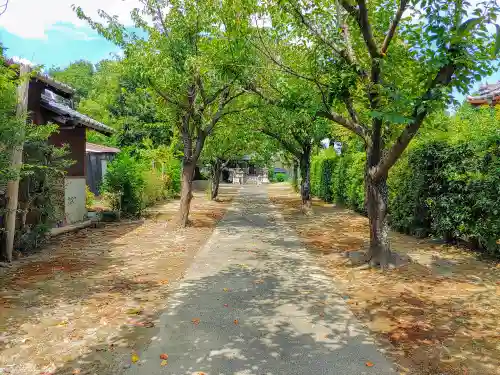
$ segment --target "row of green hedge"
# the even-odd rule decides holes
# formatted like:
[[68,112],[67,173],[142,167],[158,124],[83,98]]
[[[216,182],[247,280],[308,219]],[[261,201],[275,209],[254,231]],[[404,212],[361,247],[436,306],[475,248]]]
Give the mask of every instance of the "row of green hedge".
[[[391,226],[399,231],[420,236],[431,236],[443,238],[447,240],[465,240],[491,254],[500,255],[500,135],[487,139],[452,142],[445,140],[423,142],[410,150],[391,171],[388,182],[390,191],[389,209]],[[365,156],[362,152],[351,153],[338,156],[329,149],[312,158],[311,179],[311,190],[314,195],[328,202],[336,202],[347,206],[359,212],[365,212],[364,201],[364,185],[363,180]]]
[[333,149],[324,150],[311,159],[311,191],[312,195],[316,196],[327,202],[334,202],[345,205],[359,212],[365,213],[364,204],[364,184],[363,180],[364,174],[365,154],[360,152],[338,156]]
[[500,136],[495,136],[488,139],[472,140],[453,143],[446,141],[428,141],[416,147],[396,166],[389,179],[390,195],[390,216],[391,224],[395,229],[410,234],[438,236],[447,240],[465,240],[492,254],[500,255]]

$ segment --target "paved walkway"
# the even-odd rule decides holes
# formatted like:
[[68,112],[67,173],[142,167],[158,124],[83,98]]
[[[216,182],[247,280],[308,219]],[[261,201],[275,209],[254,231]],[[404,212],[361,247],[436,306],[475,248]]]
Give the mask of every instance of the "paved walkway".
[[[233,205],[196,258],[179,289],[169,300],[169,306],[162,316],[159,336],[144,353],[139,353],[142,364],[131,366],[126,375],[187,374],[204,373],[208,375],[253,374],[308,374],[355,375],[367,374],[386,375],[393,374],[391,366],[349,311],[343,299],[335,290],[331,280],[324,276],[314,259],[301,245],[298,239],[269,201],[264,186],[244,186]],[[162,352],[168,354],[168,366],[160,366]],[[367,367],[366,362],[374,363],[372,367]]]

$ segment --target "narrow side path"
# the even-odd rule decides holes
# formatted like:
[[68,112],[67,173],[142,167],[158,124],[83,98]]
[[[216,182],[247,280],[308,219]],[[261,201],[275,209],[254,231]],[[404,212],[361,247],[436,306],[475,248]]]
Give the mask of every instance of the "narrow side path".
[[[297,237],[269,201],[264,186],[245,186],[187,272],[184,281],[169,300],[168,308],[162,316],[159,335],[145,352],[139,354],[141,361],[127,370],[127,375],[184,374],[315,374],[350,375],[373,374],[381,375],[392,374],[391,365],[379,351],[372,340],[357,322],[330,281],[315,264],[313,258],[301,245]],[[161,353],[168,354],[168,365],[161,366]]]

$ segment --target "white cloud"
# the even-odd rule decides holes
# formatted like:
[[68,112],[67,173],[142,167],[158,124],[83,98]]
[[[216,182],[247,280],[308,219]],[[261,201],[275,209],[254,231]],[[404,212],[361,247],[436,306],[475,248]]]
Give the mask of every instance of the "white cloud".
[[30,66],[34,66],[36,65],[35,63],[28,59],[17,56],[13,56],[12,59],[15,62],[19,64],[22,64]]
[[88,41],[98,39],[98,34],[92,30],[83,29],[86,31],[82,31],[82,29],[78,29],[68,24],[57,24],[50,27],[50,31],[55,31],[69,35],[72,39],[77,40],[81,40]]
[[40,39],[46,39],[48,30],[58,27],[57,23],[68,23],[80,28],[77,32],[80,33],[80,40],[84,33],[80,30],[88,26],[85,21],[79,20],[72,8],[73,4],[79,5],[90,17],[97,20],[99,19],[97,12],[100,8],[111,15],[116,15],[121,22],[128,26],[133,25],[130,16],[131,10],[142,5],[139,0],[11,0],[7,10],[0,18],[0,27],[5,28],[9,32],[23,38]]

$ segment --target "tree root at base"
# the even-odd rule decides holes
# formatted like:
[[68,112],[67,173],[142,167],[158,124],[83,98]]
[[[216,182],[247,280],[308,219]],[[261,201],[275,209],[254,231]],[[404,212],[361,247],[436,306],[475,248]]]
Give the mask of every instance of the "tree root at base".
[[346,253],[352,265],[358,267],[378,268],[383,270],[390,269],[398,268],[406,265],[412,262],[411,258],[407,256],[402,256],[394,251],[390,251],[390,252],[385,260],[378,259],[372,255],[365,251],[352,251]]

